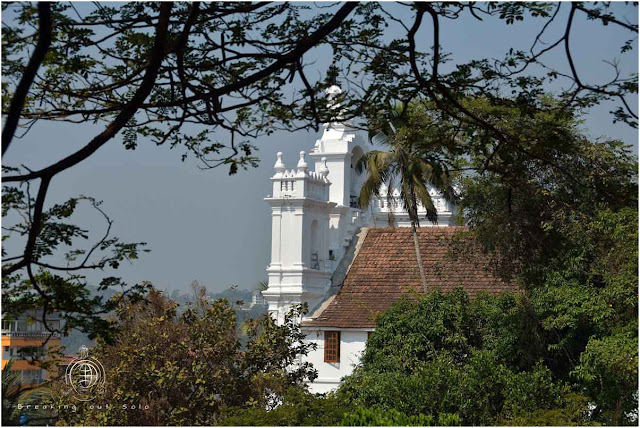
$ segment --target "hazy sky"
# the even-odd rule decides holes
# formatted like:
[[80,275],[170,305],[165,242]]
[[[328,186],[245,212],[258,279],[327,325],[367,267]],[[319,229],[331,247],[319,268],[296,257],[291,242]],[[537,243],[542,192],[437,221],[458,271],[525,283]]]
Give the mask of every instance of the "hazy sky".
[[[288,133],[281,132],[255,141],[262,161],[258,168],[229,176],[226,169],[199,170],[195,161],[180,162],[180,153],[141,140],[136,151],[126,151],[119,136],[111,141],[90,158],[53,179],[47,206],[81,194],[89,195],[104,201],[103,208],[115,222],[113,232],[125,242],[146,241],[152,251],[134,264],[126,264],[114,273],[132,283],[147,279],[159,288],[187,290],[191,281],[198,280],[212,290],[221,290],[235,283],[242,288],[252,288],[265,279],[270,247],[270,209],[262,199],[271,193],[271,178],[276,151],[283,151],[288,168],[294,168],[299,150],[309,151],[321,133],[307,132]],[[528,49],[542,21],[528,19],[510,26],[498,21],[480,23],[468,16],[456,21],[443,21],[441,43],[444,49],[452,53],[454,62],[463,62],[473,58],[502,57],[509,47]],[[100,130],[102,126],[43,123],[34,127],[23,139],[14,141],[3,162],[13,165],[25,164],[31,168],[37,168],[61,158],[86,143]],[[572,35],[572,48],[585,82],[606,79],[612,71],[601,61],[616,58],[627,34],[611,26],[607,28],[598,23],[581,20],[576,22]],[[606,136],[620,139],[637,148],[637,131],[623,124],[613,124],[608,105],[593,110],[586,118],[586,131],[593,137]],[[104,226],[91,211],[79,210],[76,222],[92,229],[101,234]],[[313,67],[324,70],[330,59],[326,50],[317,50],[304,59],[306,63],[317,62]],[[624,73],[637,72],[637,40],[633,51],[621,65]],[[432,43],[428,25],[424,25],[419,35],[423,48]],[[637,23],[636,8],[616,5],[625,10],[628,21]],[[551,56],[548,60],[566,70],[563,56]],[[391,12],[403,16],[410,16],[393,5],[388,5]],[[390,29],[389,37],[402,37],[396,28]],[[557,34],[562,29],[558,25],[550,34]]]

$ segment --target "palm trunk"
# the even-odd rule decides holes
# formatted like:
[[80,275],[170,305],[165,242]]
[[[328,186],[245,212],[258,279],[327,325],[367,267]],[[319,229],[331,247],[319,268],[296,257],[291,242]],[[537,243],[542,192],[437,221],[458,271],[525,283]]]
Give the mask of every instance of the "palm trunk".
[[412,232],[414,243],[417,261],[419,269],[423,291],[425,294],[427,291],[427,283],[421,256],[417,231],[415,221],[411,220],[412,228]]

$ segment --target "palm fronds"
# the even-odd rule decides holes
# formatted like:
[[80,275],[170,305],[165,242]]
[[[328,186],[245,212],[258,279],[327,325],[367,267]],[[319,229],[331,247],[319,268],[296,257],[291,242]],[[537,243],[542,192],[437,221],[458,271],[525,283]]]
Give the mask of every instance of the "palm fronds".
[[[373,144],[383,144],[388,147],[388,151],[375,150],[368,153],[357,162],[356,168],[359,173],[366,169],[369,175],[361,187],[359,202],[361,208],[366,209],[380,195],[382,186],[386,186],[389,218],[389,224],[393,225],[393,208],[398,205],[394,193],[398,189],[400,202],[408,214],[412,226],[416,251],[423,287],[426,292],[426,280],[423,269],[416,229],[419,225],[419,206],[423,207],[426,213],[426,219],[437,224],[437,211],[429,190],[430,186],[440,192],[446,200],[453,201],[454,193],[449,172],[444,162],[439,162],[438,146],[445,152],[444,144],[439,144],[440,135],[435,132],[436,127],[432,127],[428,116],[420,116],[425,112],[424,105],[417,106],[410,104],[397,103],[391,105],[385,117],[374,119],[370,127],[369,137]],[[395,180],[398,180],[398,188],[395,187]]]

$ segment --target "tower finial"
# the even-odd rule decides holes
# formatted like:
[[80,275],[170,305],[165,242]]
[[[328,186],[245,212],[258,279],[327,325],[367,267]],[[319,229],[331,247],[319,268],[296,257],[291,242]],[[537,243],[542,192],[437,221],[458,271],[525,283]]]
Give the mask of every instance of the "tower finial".
[[337,85],[333,85],[326,90],[327,96],[327,107],[332,111],[332,115],[335,118],[330,122],[340,122],[341,118],[340,116],[343,109],[340,102],[340,96],[343,92],[341,88]]
[[282,175],[286,169],[285,165],[283,161],[283,154],[282,152],[278,152],[276,156],[277,156],[277,159],[274,168],[276,172],[276,175]]
[[321,164],[319,170],[318,168],[318,172],[323,176],[321,177],[325,178],[327,177],[329,173],[329,169],[326,162],[327,162],[327,158],[326,157],[322,157],[321,160]]
[[327,97],[330,100],[332,100],[337,96],[343,92],[339,85],[333,85],[326,89]]
[[305,151],[300,151],[300,158],[297,165],[299,175],[302,174],[302,175],[306,174],[307,168],[308,170],[308,165],[305,160]]

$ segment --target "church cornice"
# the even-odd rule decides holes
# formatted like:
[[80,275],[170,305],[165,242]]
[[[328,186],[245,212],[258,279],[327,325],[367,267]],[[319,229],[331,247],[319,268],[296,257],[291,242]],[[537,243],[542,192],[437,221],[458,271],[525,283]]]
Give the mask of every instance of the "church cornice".
[[324,208],[327,212],[332,210],[337,204],[333,202],[323,201],[311,198],[303,197],[282,197],[278,198],[268,197],[263,199],[271,206],[274,207],[289,207],[296,208],[317,207]]

